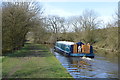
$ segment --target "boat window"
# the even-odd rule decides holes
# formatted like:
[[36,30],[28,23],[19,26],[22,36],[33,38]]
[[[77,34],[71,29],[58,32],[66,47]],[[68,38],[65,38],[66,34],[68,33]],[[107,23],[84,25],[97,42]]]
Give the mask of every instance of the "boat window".
[[58,44],[58,47],[61,47],[61,44]]
[[59,47],[59,43],[57,43],[57,47]]
[[61,49],[65,50],[64,49],[64,46],[66,45],[62,44],[61,45]]
[[68,45],[66,45],[65,49],[66,51],[70,51],[70,46]]
[[56,46],[62,49],[62,50],[69,51],[70,51],[70,45],[68,45],[60,43],[56,43]]

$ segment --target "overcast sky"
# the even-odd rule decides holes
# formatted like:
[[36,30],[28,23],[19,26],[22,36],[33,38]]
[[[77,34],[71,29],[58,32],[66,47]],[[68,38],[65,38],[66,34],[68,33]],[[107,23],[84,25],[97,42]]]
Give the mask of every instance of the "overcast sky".
[[43,2],[41,3],[45,9],[45,15],[56,15],[67,18],[67,17],[71,16],[75,16],[83,14],[81,13],[86,9],[90,9],[91,11],[91,9],[95,11],[95,13],[96,11],[100,19],[101,17],[102,21],[103,19],[105,23],[111,20],[112,15],[114,15],[118,8],[118,3],[116,2]]
[[[118,9],[118,0],[34,0],[40,2],[43,6],[43,7],[45,10],[45,15],[56,15],[67,18],[67,17],[81,15],[84,10],[87,9],[93,10],[98,13],[99,18],[105,21],[103,22],[106,23],[109,21],[111,21],[112,17]],[[11,1],[9,2],[13,1],[17,1],[15,0],[2,0],[6,2]],[[25,0],[16,0],[19,2],[23,1]],[[32,0],[28,0],[28,2],[30,1]],[[1,0],[0,1],[1,3]]]

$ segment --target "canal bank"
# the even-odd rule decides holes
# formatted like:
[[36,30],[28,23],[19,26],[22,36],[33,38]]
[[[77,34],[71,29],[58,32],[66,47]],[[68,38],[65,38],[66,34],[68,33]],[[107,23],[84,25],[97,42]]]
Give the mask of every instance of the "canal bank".
[[49,48],[44,45],[38,44],[34,44],[28,43],[20,50],[18,50],[13,53],[10,53],[4,56],[3,55],[2,64],[2,77],[5,78],[72,78],[72,77],[61,64],[49,50]]

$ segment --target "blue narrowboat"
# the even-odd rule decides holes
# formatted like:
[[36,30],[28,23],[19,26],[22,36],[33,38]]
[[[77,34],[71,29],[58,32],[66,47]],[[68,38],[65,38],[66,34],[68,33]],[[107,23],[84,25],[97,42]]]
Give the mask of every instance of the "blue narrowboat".
[[64,41],[57,41],[54,48],[55,50],[56,51],[62,53],[66,56],[78,56],[83,57],[84,56],[94,58],[93,47],[89,44],[85,44],[81,42],[76,43],[72,42]]

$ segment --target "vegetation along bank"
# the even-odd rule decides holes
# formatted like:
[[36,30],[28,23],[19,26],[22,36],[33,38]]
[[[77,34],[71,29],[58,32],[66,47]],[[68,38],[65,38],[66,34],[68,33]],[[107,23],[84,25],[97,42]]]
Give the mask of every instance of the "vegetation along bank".
[[12,53],[10,53],[3,57],[2,64],[2,72],[3,70],[2,75],[3,73],[2,77],[5,78],[72,78],[71,76],[61,64],[55,57],[54,54],[49,51],[49,48],[44,45],[36,44],[27,43],[21,50],[18,50],[11,54]]

